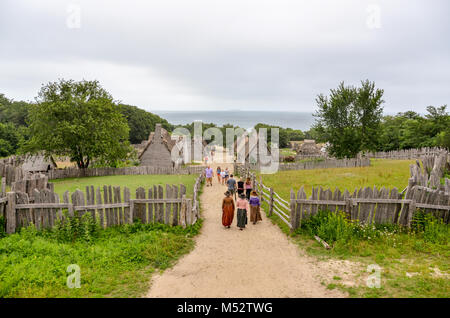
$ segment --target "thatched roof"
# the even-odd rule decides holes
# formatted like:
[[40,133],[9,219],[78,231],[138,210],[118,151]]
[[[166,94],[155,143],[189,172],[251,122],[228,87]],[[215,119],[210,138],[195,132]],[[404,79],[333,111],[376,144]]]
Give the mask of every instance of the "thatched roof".
[[303,143],[297,148],[298,153],[301,154],[319,154],[321,153],[320,148],[316,143],[315,140],[311,140],[305,139]]
[[[139,160],[145,152],[152,143],[156,141],[155,136],[160,136],[158,137],[162,139],[162,143],[165,144],[169,151],[172,151],[173,147],[177,144],[177,140],[172,140],[171,136],[168,131],[161,127],[161,124],[157,124],[155,128],[155,132],[151,132],[149,136],[148,140],[145,144],[145,146],[139,156]],[[145,143],[143,142],[140,144],[142,145]]]
[[28,156],[25,160],[22,166],[22,169],[27,172],[45,172],[51,169],[56,168],[56,165],[52,157],[47,158],[43,155],[31,155],[33,156]]

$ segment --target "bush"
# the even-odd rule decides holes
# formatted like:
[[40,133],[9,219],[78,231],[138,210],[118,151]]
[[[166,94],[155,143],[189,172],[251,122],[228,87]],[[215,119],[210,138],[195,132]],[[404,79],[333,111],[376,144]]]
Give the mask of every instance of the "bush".
[[69,217],[66,210],[64,220],[58,220],[55,227],[51,231],[54,237],[60,242],[73,242],[77,240],[81,240],[87,242],[91,242],[99,235],[100,225],[91,215],[87,213],[81,217],[78,215],[78,211],[75,211],[75,215],[73,217]]
[[0,216],[0,238],[5,237],[6,235],[6,221],[4,217],[2,216]]
[[[296,231],[298,233],[306,231],[311,236],[316,235],[330,244],[337,242],[345,243],[354,240],[368,241],[380,238],[387,239],[394,234],[402,232],[408,232],[408,230],[403,228],[396,224],[382,224],[364,225],[355,220],[349,220],[344,212],[333,213],[328,211],[319,211],[317,214],[303,221],[301,228]],[[413,217],[411,229],[409,233],[425,243],[430,243],[444,245],[448,244],[449,232],[449,227],[442,220],[436,218],[431,214],[418,211]]]

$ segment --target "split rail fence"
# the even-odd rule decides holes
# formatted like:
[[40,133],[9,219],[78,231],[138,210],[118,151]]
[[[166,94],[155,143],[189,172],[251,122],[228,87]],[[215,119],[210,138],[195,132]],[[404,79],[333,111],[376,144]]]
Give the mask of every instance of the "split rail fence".
[[[82,216],[88,212],[103,228],[125,224],[131,224],[137,219],[145,224],[154,223],[161,223],[174,226],[180,225],[184,227],[195,224],[200,215],[200,210],[198,194],[205,177],[201,173],[195,182],[192,199],[186,196],[186,188],[183,184],[179,185],[166,185],[164,190],[163,185],[155,185],[147,190],[141,187],[136,190],[136,199],[131,199],[130,188],[124,187],[122,192],[120,186],[106,186],[95,188],[87,185],[85,193],[79,190],[71,194],[67,190],[63,195],[63,199],[49,189],[38,190],[34,189],[31,198],[26,192],[8,192],[0,198],[0,215],[6,219],[6,232],[10,234],[16,232],[19,228],[33,224],[38,230],[52,228],[58,220],[63,222],[67,217]],[[67,209],[67,214],[62,212]]]
[[267,202],[269,217],[274,213],[293,231],[301,226],[302,221],[322,211],[336,212],[341,211],[345,213],[349,219],[356,220],[362,224],[397,224],[410,227],[414,213],[419,209],[432,214],[447,224],[450,222],[450,194],[438,189],[430,189],[416,184],[412,177],[409,181],[408,187],[401,192],[396,188],[391,189],[372,187],[356,189],[352,192],[342,191],[337,188],[334,191],[320,187],[312,188],[312,195],[308,198],[303,187],[295,193],[292,189],[289,200],[284,199],[270,187],[263,184],[261,175],[259,181],[248,168],[237,166],[238,175],[252,178],[254,186],[263,202]]

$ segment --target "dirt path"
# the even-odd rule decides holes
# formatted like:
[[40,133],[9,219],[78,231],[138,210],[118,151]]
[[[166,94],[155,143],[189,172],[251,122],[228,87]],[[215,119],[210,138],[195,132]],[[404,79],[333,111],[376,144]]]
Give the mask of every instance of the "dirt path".
[[185,256],[172,268],[167,270],[161,275],[155,274],[152,279],[151,287],[146,297],[303,297],[345,297],[338,290],[327,290],[325,286],[321,285],[319,276],[324,269],[314,265],[315,261],[306,255],[301,255],[299,248],[289,241],[277,226],[272,224],[262,212],[263,221],[256,225],[248,224],[246,230],[240,231],[236,226],[236,215],[231,229],[224,229],[221,223],[221,203],[226,187],[220,184],[214,178],[212,187],[205,187],[201,199],[204,222],[201,233],[196,240],[196,247],[191,253]]

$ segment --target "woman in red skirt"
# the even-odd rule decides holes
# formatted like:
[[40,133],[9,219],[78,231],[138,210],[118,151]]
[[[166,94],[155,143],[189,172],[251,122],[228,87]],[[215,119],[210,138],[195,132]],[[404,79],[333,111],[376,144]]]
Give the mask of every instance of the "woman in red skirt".
[[226,197],[223,199],[222,206],[222,213],[223,211],[222,218],[222,223],[224,227],[229,228],[232,223],[234,215],[235,205],[230,191],[226,191],[225,194]]

